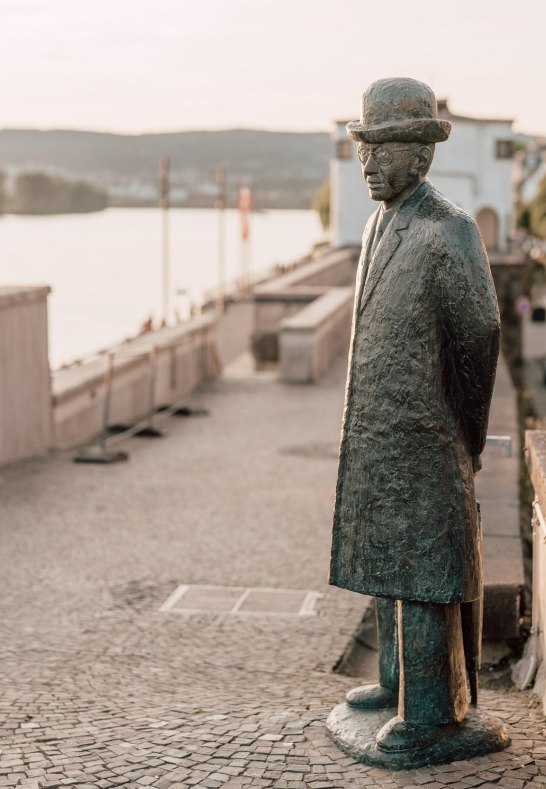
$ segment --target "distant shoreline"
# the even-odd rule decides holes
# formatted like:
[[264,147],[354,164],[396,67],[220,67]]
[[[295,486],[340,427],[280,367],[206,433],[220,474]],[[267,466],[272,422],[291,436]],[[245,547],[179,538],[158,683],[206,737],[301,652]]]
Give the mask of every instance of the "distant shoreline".
[[[0,213],[0,220],[4,217],[10,216],[27,217],[43,217],[66,216],[100,213],[109,209],[152,209],[163,210],[156,204],[151,202],[147,203],[146,202],[129,204],[123,203],[108,205],[101,209],[81,210],[76,209],[67,211],[46,211],[40,212],[8,210]],[[275,205],[252,210],[250,215],[256,215],[265,214],[271,211],[287,210],[288,211],[313,211],[312,207],[307,205],[288,206],[284,205]],[[202,210],[217,211],[218,209],[213,206],[209,204],[173,204],[168,208],[176,210]],[[227,205],[225,210],[234,211],[238,211],[237,205]]]
[[[265,200],[257,201],[252,213],[258,213],[271,210],[312,210],[312,205],[306,200],[299,199],[296,193],[292,198],[285,198],[277,200]],[[186,200],[173,200],[170,204],[170,208],[204,208],[217,210],[213,201],[209,198],[202,198],[196,196]],[[116,208],[158,207],[157,201],[147,200],[121,200],[111,199],[109,202],[109,207]],[[227,199],[225,207],[229,209],[238,209],[238,205],[236,199]]]
[[[220,169],[224,172],[225,182],[223,190],[228,207],[237,207],[240,187],[251,187],[254,206],[259,209],[306,209],[310,207],[318,189],[328,178],[330,161],[335,149],[328,133],[292,133],[240,130],[134,135],[103,134],[87,132],[0,129],[0,169],[6,176],[5,191],[13,192],[13,181],[40,173],[53,181],[83,182],[101,192],[109,205],[123,207],[151,207],[159,201],[160,160],[169,157],[170,202],[175,207],[213,208],[218,191],[217,180]],[[19,210],[29,206],[17,205]],[[32,197],[33,189],[26,192]]]

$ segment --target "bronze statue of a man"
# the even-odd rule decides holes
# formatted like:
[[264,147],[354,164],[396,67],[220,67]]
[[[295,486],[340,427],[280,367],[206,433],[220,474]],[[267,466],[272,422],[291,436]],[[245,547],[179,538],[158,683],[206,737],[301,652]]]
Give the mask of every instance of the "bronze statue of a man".
[[480,527],[474,491],[474,478],[484,446],[499,345],[499,313],[486,253],[476,224],[467,214],[440,194],[426,178],[436,144],[449,138],[451,123],[438,118],[436,100],[430,87],[413,79],[383,79],[371,85],[363,96],[361,120],[347,124],[348,135],[359,142],[358,154],[371,198],[382,203],[366,224],[358,273],[335,510],[330,582],[336,586],[376,597],[380,647],[380,684],[356,688],[347,695],[349,708],[368,711],[398,707],[375,737],[375,749],[391,755],[433,747],[467,716],[469,704],[460,605],[480,599],[482,584]]

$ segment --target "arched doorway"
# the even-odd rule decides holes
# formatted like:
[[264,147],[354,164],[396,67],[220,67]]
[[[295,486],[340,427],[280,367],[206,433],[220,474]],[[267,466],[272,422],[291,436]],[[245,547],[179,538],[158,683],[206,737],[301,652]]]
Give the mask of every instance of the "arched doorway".
[[490,250],[494,250],[498,248],[499,244],[499,219],[497,214],[492,208],[483,208],[476,214],[476,220],[484,241],[486,248]]

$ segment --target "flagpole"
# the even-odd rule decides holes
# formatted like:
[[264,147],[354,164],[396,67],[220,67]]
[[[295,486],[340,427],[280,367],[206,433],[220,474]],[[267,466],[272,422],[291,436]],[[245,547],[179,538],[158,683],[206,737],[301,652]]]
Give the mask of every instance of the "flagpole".
[[241,223],[241,248],[240,271],[240,288],[244,293],[251,287],[250,256],[250,250],[249,246],[250,240],[250,233],[249,216],[252,205],[252,194],[249,187],[244,186],[239,189],[239,208]]

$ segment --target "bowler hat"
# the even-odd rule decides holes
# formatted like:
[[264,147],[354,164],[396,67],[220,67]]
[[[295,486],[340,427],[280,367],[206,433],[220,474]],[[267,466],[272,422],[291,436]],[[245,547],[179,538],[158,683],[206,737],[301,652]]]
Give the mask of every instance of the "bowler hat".
[[373,144],[391,141],[433,143],[444,141],[448,138],[451,128],[450,121],[438,119],[436,98],[430,87],[419,81],[408,78],[391,78],[375,81],[362,96],[361,120],[349,122],[346,127],[348,135],[356,140]]

